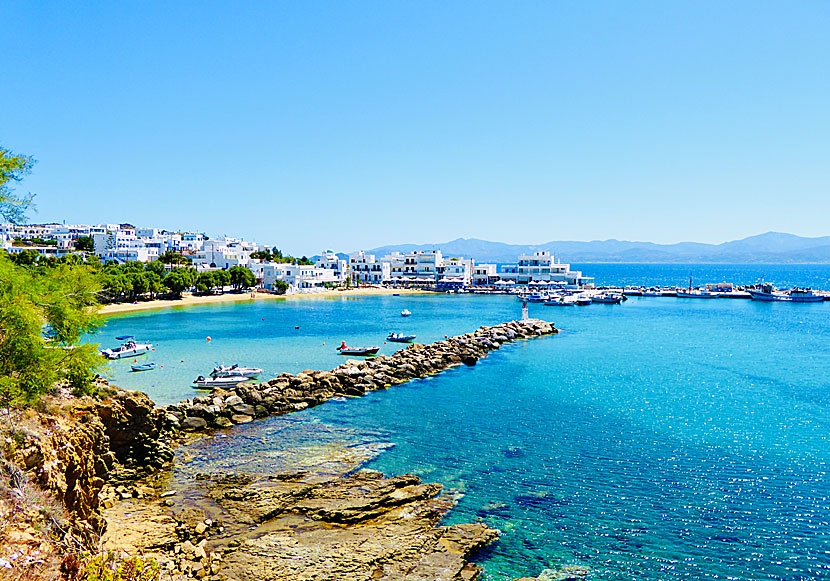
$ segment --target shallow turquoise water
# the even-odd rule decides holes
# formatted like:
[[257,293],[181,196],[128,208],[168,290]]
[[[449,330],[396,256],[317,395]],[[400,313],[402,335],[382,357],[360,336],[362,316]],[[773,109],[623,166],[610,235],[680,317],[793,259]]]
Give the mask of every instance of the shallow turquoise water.
[[[480,558],[489,579],[505,580],[567,565],[588,565],[596,579],[830,579],[830,442],[830,303],[791,305],[732,300],[639,299],[620,304],[561,309],[531,304],[531,315],[555,321],[564,330],[558,336],[515,343],[491,354],[473,367],[463,367],[384,391],[244,427],[246,453],[265,456],[284,447],[287,434],[297,434],[297,422],[353,445],[395,443],[368,465],[389,474],[412,472],[459,493],[458,507],[447,518],[453,523],[480,519],[503,532],[499,543]],[[226,305],[112,319],[101,335],[107,339],[128,332],[160,344],[153,356],[165,369],[138,375],[123,373],[127,362],[116,362],[115,377],[122,385],[147,390],[158,402],[172,401],[195,393],[186,382],[218,361],[254,364],[273,372],[332,367],[343,359],[332,351],[341,338],[356,343],[380,342],[389,330],[415,332],[425,342],[519,316],[519,304],[513,297],[434,296],[430,297],[383,297]],[[414,316],[402,321],[398,312],[409,307]]]

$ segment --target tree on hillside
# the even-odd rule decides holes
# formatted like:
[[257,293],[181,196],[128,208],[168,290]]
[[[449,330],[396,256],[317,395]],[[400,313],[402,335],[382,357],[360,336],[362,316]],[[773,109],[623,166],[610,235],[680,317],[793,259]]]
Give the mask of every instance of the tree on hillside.
[[182,255],[182,254],[172,251],[168,250],[158,257],[159,262],[166,264],[189,265],[193,262],[191,259]]
[[81,236],[76,239],[74,244],[77,251],[94,252],[94,242],[92,237],[86,236]]
[[11,182],[18,182],[31,172],[34,161],[31,157],[22,155],[16,154],[0,145],[0,214],[5,220],[16,224],[25,222],[25,213],[32,205],[33,195],[21,196],[15,195],[11,186]]
[[149,262],[144,266],[146,271],[154,273],[160,277],[164,277],[167,272],[167,269],[163,262],[157,260]]
[[0,253],[0,405],[7,405],[11,402],[31,402],[50,389],[56,382],[65,381],[78,390],[83,391],[90,385],[93,371],[103,363],[94,345],[78,345],[82,334],[94,330],[99,323],[94,311],[96,296],[100,289],[98,277],[91,268],[85,265],[58,264],[53,268],[41,268],[36,265],[22,266],[14,264],[4,253]]
[[271,253],[266,250],[259,250],[251,253],[249,258],[266,262],[271,261],[272,257]]

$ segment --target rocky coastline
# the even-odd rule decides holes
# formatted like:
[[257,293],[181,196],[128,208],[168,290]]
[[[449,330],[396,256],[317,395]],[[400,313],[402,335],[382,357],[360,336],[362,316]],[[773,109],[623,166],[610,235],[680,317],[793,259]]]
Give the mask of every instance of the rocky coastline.
[[429,375],[457,365],[473,365],[489,352],[508,342],[557,333],[551,324],[538,320],[507,322],[427,345],[413,344],[391,355],[360,361],[350,360],[330,371],[307,371],[294,375],[285,373],[267,382],[220,389],[174,405],[157,408],[144,393],[115,390],[103,401],[84,398],[62,402],[54,414],[39,414],[6,445],[6,457],[41,487],[55,495],[68,512],[72,534],[88,546],[99,538],[102,549],[149,555],[162,565],[162,578],[257,579],[355,579],[378,580],[477,579],[482,569],[468,560],[472,553],[497,539],[498,533],[482,524],[439,526],[440,517],[454,504],[438,485],[423,483],[412,474],[388,478],[345,461],[341,472],[325,475],[311,471],[270,474],[200,474],[181,489],[171,489],[173,447],[256,418],[308,409],[335,397],[358,396]]

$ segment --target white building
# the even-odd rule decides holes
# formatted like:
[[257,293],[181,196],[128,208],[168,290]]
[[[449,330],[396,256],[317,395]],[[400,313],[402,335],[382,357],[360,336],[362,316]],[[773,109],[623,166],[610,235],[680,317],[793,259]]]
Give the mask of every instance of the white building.
[[339,258],[333,250],[327,249],[322,254],[315,263],[316,267],[324,269],[331,270],[336,280],[341,283],[345,281],[348,275],[349,262],[347,260]]
[[367,283],[375,283],[379,284],[390,280],[390,264],[387,262],[377,261],[375,255],[367,254],[362,250],[351,255],[349,261],[349,276],[352,281]]
[[437,284],[441,274],[440,269],[443,265],[443,259],[440,250],[433,250],[429,251],[416,251],[409,253],[401,253],[395,252],[380,259],[381,263],[389,266],[390,282],[397,284],[414,284],[418,285]]
[[497,264],[476,264],[473,269],[472,280],[472,284],[475,286],[488,286],[493,284],[499,280],[499,276],[497,272]]
[[124,230],[118,229],[93,234],[94,252],[104,261],[115,261],[119,263],[137,261],[146,262],[158,258],[157,248],[147,247],[144,240],[135,237],[135,231],[131,229]]
[[273,290],[275,281],[281,281],[288,284],[291,290],[317,288],[327,285],[335,284],[339,282],[333,270],[312,265],[300,265],[285,263],[265,262],[254,265],[255,276],[261,272],[262,284],[265,289]]
[[474,266],[474,260],[462,258],[451,258],[444,259],[438,269],[438,282],[439,286],[465,287],[471,283]]
[[190,257],[195,268],[206,268],[204,267],[227,269],[233,266],[249,266],[251,262],[250,255],[255,249],[255,245],[232,238],[208,239],[202,245],[201,249]]
[[594,278],[583,276],[581,271],[570,271],[570,264],[562,264],[549,252],[537,252],[531,255],[519,255],[517,265],[504,265],[500,274],[501,279],[515,282],[519,284],[528,284],[532,282],[545,282],[574,288],[583,286],[590,283]]

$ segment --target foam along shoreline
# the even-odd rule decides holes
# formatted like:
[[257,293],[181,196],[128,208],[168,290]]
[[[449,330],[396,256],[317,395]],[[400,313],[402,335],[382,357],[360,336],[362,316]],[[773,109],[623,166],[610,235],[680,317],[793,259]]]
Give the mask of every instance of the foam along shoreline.
[[104,305],[97,311],[101,315],[107,315],[152,310],[210,304],[264,300],[294,300],[310,298],[326,298],[404,294],[408,295],[417,294],[434,294],[427,291],[412,289],[393,289],[370,287],[344,290],[328,290],[317,292],[281,295],[259,292],[228,293],[219,295],[207,295],[203,296],[185,295],[179,300],[157,300],[134,303],[116,303]]

